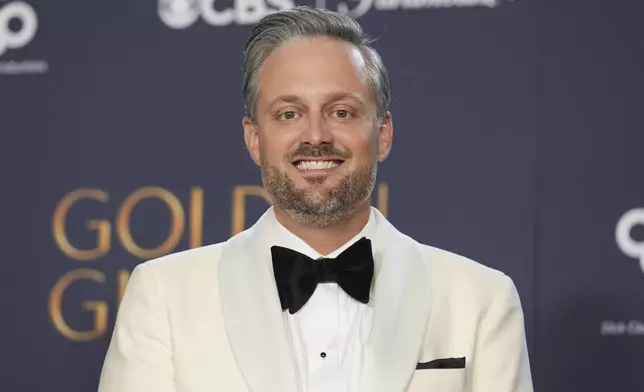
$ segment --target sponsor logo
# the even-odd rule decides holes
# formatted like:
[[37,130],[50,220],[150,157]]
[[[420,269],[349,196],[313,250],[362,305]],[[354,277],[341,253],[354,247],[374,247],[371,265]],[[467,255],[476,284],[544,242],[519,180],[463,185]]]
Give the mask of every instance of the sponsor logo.
[[[621,216],[616,226],[615,233],[615,238],[618,248],[627,256],[639,260],[639,265],[644,273],[644,239],[640,240],[633,238],[633,229],[640,225],[644,229],[644,208],[635,208],[628,211]],[[599,329],[601,336],[608,337],[615,337],[619,336],[628,337],[644,337],[644,320],[628,319],[624,320],[605,320],[601,321]]]
[[38,28],[38,17],[33,7],[27,3],[22,1],[16,1],[0,6],[0,74],[22,74],[43,73],[48,71],[48,64],[41,60],[5,60],[4,58],[8,52],[21,49],[28,45],[35,38]]
[[644,273],[644,241],[638,241],[632,237],[632,230],[637,226],[644,226],[644,208],[635,208],[625,213],[619,220],[616,227],[615,234],[616,242],[619,248],[625,255],[638,260],[641,269]]
[[[621,216],[615,229],[615,240],[620,250],[627,256],[639,260],[640,267],[644,273],[644,240],[640,241],[633,238],[633,229],[641,225],[644,229],[644,208],[634,208]],[[644,337],[644,320],[603,320],[599,328],[601,336],[639,336]]]
[[644,336],[644,322],[638,320],[622,321],[618,321],[604,320],[601,325],[601,336]]
[[[257,23],[261,18],[270,13],[294,7],[296,4],[291,0],[233,0],[233,5],[226,8],[216,0],[158,0],[158,10],[161,20],[169,27],[175,29],[184,29],[194,24],[201,17],[207,24],[215,26],[224,26],[233,24],[246,25]],[[415,10],[431,8],[496,7],[503,2],[512,0],[348,0],[340,1],[333,7],[327,4],[327,0],[314,0],[315,4],[306,4],[321,9],[328,8],[355,18],[359,18],[372,10],[381,11],[408,10]]]

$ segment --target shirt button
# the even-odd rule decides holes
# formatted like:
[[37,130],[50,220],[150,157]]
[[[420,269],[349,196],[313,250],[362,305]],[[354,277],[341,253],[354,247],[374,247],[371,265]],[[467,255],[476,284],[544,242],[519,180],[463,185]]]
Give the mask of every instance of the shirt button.
[[320,355],[321,358],[325,358],[327,354],[325,352],[321,352]]

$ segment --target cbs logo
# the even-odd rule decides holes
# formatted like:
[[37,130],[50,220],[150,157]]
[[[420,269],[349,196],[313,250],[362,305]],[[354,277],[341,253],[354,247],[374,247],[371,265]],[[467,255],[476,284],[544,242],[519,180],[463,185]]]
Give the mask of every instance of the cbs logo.
[[618,222],[615,232],[615,236],[617,244],[621,251],[626,255],[633,258],[639,259],[641,268],[644,273],[644,241],[637,241],[631,237],[631,232],[633,228],[639,225],[644,226],[644,208],[636,208],[625,213]]
[[[229,8],[221,7],[221,0],[158,0],[158,12],[161,19],[167,26],[176,29],[184,29],[194,24],[200,17],[207,23],[214,26],[223,26],[232,24],[245,25],[253,24],[269,13],[287,9],[296,6],[294,0],[233,0],[228,2]],[[374,4],[375,0],[351,0],[351,3],[358,3],[350,9],[346,2],[338,2],[337,7],[337,12],[357,18],[368,12]],[[316,0],[315,8],[326,8],[326,0]]]
[[[38,23],[37,16],[33,8],[27,3],[20,1],[9,3],[0,8],[0,56],[4,54],[9,49],[19,48],[25,46],[32,40],[36,33]],[[19,21],[17,30],[10,27],[11,21]]]
[[292,0],[233,0],[230,5],[233,6],[224,9],[220,6],[216,8],[215,4],[219,0],[159,0],[158,7],[159,16],[164,23],[168,26],[175,29],[183,29],[188,27],[195,23],[200,17],[207,23],[214,26],[223,26],[232,24],[245,25],[256,23],[264,16],[271,12],[291,8],[295,5]]

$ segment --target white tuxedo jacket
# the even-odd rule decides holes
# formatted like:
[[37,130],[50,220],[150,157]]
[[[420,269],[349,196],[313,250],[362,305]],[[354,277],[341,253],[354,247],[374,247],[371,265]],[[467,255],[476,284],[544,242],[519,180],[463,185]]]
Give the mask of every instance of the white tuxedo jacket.
[[[175,254],[141,264],[134,269],[122,301],[101,376],[99,392],[298,392],[297,371],[273,277],[266,221],[269,210],[254,226],[225,242]],[[376,232],[374,236],[375,276],[369,305],[374,308],[373,325],[365,347],[365,355],[359,392],[533,392],[525,338],[523,312],[514,284],[506,275],[449,252],[420,244],[396,230],[376,209]],[[454,361],[440,361],[448,358],[465,358]]]

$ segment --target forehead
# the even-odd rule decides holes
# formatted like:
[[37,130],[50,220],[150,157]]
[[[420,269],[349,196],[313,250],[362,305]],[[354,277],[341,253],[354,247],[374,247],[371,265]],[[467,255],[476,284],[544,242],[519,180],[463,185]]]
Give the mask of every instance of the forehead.
[[375,100],[367,75],[366,65],[363,56],[355,46],[349,43],[324,37],[314,37],[310,38],[299,38],[283,45],[272,52],[265,61],[259,73],[259,87],[258,104],[271,101],[275,97],[282,95],[295,95],[305,99],[313,99],[331,94],[340,93],[354,94],[362,99],[365,104]]

